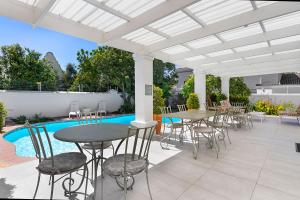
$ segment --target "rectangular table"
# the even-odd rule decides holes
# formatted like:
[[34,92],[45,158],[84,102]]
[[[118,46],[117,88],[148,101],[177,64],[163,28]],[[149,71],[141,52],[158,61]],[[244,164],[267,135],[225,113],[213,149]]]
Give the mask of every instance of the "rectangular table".
[[171,118],[169,119],[175,118],[179,118],[183,120],[190,120],[191,122],[192,123],[188,124],[187,125],[190,131],[191,135],[192,142],[193,146],[194,149],[193,154],[194,159],[198,159],[197,158],[198,149],[195,143],[196,142],[193,135],[193,131],[192,126],[193,126],[193,122],[195,122],[207,119],[210,117],[212,117],[215,115],[215,111],[208,111],[194,110],[190,110],[192,111],[188,111],[176,112],[172,113],[162,114],[162,117]]

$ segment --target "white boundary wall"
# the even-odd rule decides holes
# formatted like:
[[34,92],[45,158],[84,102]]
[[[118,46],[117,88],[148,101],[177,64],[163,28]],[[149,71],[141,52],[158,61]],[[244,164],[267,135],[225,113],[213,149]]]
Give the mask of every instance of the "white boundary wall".
[[259,100],[269,100],[273,103],[277,104],[281,104],[285,102],[291,102],[296,105],[296,107],[300,105],[300,94],[275,94],[265,95],[255,94],[251,94],[250,98],[249,99],[251,103],[254,103]]
[[123,103],[123,101],[120,95],[117,91],[113,90],[106,93],[97,93],[75,92],[46,92],[24,91],[10,91],[0,90],[0,102],[3,102],[8,112],[8,117],[16,118],[21,115],[25,115],[27,117],[31,117],[36,114],[40,114],[46,117],[57,117],[68,116],[70,109],[70,105],[72,101],[79,101],[80,109],[85,108],[90,108],[92,112],[97,109],[99,101],[106,101],[106,111],[111,112],[117,111]]

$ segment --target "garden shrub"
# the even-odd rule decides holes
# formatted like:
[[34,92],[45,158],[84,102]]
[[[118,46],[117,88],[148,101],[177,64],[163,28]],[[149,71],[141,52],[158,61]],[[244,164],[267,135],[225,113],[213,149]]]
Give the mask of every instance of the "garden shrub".
[[296,111],[296,106],[290,101],[286,103],[283,103],[282,105],[284,110],[289,112],[293,112]]
[[190,109],[199,109],[200,105],[199,107],[199,100],[197,94],[193,93],[191,93],[188,98],[187,101],[187,108]]
[[154,86],[153,91],[153,114],[161,114],[161,112],[160,107],[164,107],[165,105],[164,103],[165,101],[163,97],[163,90],[160,88],[156,86]]
[[219,103],[219,102],[227,99],[227,96],[225,94],[221,93],[216,93],[216,98],[218,105]]
[[249,104],[249,100],[248,96],[230,96],[230,102],[233,103],[243,103],[244,105],[248,105]]
[[3,103],[1,101],[0,103],[0,134],[2,131],[2,129],[4,125],[6,116],[7,116],[7,112]]
[[254,110],[260,112],[264,112],[269,115],[278,115],[278,111],[283,111],[284,109],[285,108],[281,105],[278,105],[274,104],[270,101],[264,101],[261,100],[257,101],[254,105]]
[[36,114],[31,118],[27,118],[26,116],[22,115],[14,119],[11,119],[17,124],[24,124],[28,119],[29,123],[40,123],[49,121],[53,121],[53,119],[46,117],[42,117],[41,114]]

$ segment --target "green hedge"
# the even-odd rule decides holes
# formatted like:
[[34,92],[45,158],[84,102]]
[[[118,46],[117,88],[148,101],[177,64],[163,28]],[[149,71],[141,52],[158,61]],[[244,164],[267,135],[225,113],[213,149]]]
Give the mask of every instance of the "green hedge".
[[3,103],[1,101],[0,103],[0,134],[2,132],[3,124],[4,126],[5,119],[7,115],[7,112]]
[[230,96],[230,102],[233,103],[243,103],[244,105],[248,105],[249,104],[249,100],[248,96]]

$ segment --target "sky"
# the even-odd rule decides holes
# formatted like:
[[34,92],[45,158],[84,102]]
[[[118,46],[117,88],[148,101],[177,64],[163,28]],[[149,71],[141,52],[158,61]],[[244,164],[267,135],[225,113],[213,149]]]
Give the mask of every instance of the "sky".
[[96,43],[71,36],[65,34],[42,28],[34,28],[29,24],[17,21],[4,17],[0,17],[0,46],[14,44],[18,43],[22,46],[36,51],[40,53],[44,56],[46,52],[52,51],[56,58],[63,69],[65,69],[65,66],[69,63],[77,64],[76,55],[77,51],[81,49],[90,50],[94,49],[98,46]]

